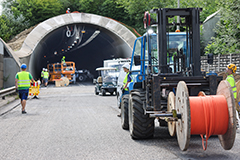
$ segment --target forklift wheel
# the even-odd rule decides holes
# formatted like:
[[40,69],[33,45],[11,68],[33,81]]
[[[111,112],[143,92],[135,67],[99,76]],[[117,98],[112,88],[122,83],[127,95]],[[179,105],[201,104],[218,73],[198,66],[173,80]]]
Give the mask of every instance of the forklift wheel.
[[121,111],[121,120],[122,128],[126,130],[130,129],[129,128],[129,120],[128,115],[129,117],[128,112],[128,106],[129,94],[125,94],[127,95],[123,95],[122,100],[120,105]]
[[102,96],[105,96],[106,94],[106,90],[104,89],[102,89]]
[[98,91],[97,93],[97,88],[95,88],[95,95],[98,95],[99,93]]

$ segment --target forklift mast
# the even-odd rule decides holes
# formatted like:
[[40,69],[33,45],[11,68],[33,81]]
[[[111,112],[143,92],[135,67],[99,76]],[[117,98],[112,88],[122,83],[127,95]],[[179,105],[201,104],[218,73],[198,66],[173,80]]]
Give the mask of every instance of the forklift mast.
[[[200,8],[161,8],[157,9],[151,10],[151,13],[157,13],[157,20],[156,24],[157,28],[157,41],[158,45],[159,69],[160,73],[169,73],[169,65],[167,62],[167,58],[168,58],[167,54],[169,46],[169,37],[170,27],[177,25],[182,26],[180,27],[185,27],[186,37],[186,45],[187,55],[183,55],[180,51],[176,57],[177,58],[182,58],[182,65],[181,69],[182,75],[187,76],[201,76],[200,61],[200,19],[199,14],[202,9]],[[175,16],[180,16],[180,23],[175,23]],[[174,66],[176,67],[176,63],[180,61],[175,60]],[[187,63],[190,65],[187,67],[183,62]],[[172,22],[170,24],[171,18]],[[188,61],[189,62],[185,62],[185,60]],[[176,73],[176,69],[174,72]]]

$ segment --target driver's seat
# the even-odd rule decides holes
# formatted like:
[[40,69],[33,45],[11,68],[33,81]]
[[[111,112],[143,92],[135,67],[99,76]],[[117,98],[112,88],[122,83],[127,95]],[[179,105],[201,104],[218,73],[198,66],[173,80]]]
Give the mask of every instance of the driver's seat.
[[102,83],[102,77],[100,75],[97,79],[97,81],[98,83]]

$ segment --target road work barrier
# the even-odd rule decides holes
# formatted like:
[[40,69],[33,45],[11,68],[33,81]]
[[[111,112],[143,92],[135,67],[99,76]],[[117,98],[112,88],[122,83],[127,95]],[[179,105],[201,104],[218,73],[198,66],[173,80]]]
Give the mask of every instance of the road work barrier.
[[32,83],[29,89],[29,95],[32,96],[38,96],[40,92],[39,93],[40,84],[39,86],[38,82],[33,82],[35,83]]

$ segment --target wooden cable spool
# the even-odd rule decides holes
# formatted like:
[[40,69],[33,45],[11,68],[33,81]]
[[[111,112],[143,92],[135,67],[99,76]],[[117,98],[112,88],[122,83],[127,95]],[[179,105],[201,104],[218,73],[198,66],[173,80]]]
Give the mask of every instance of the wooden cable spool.
[[236,82],[240,80],[240,75],[235,73],[233,73],[234,77],[234,78]]
[[[194,134],[201,134],[202,140],[203,149],[206,150],[204,142],[206,142],[206,146],[208,138],[212,135],[218,135],[221,144],[224,149],[227,150],[231,149],[235,140],[236,130],[236,112],[233,94],[231,87],[227,81],[224,80],[220,82],[217,91],[217,95],[206,96],[204,92],[200,92],[198,96],[194,96],[189,97],[188,89],[184,81],[180,81],[177,86],[177,89],[175,101],[176,112],[181,114],[181,119],[178,119],[176,126],[177,137],[179,146],[182,151],[187,150],[190,140],[190,136]],[[206,135],[206,139],[203,138],[203,135]]]
[[[175,96],[173,92],[170,92],[168,96],[167,109],[167,111],[172,112],[173,109],[175,109]],[[176,134],[176,123],[175,121],[172,121],[168,122],[168,130],[170,135],[173,136]]]
[[240,80],[236,82],[237,94],[239,93],[240,89]]
[[227,76],[228,75],[224,72],[220,72],[219,74],[218,72],[218,76],[223,76],[223,80],[225,80]]
[[240,104],[240,91],[239,93],[240,89],[240,81],[239,79],[236,83],[237,93],[236,105],[236,109],[238,109],[239,112],[240,110],[238,108],[240,108],[239,105],[240,107],[239,102]]
[[69,79],[66,77],[62,77],[61,80],[62,78],[61,85],[62,86],[68,86],[69,84]]

